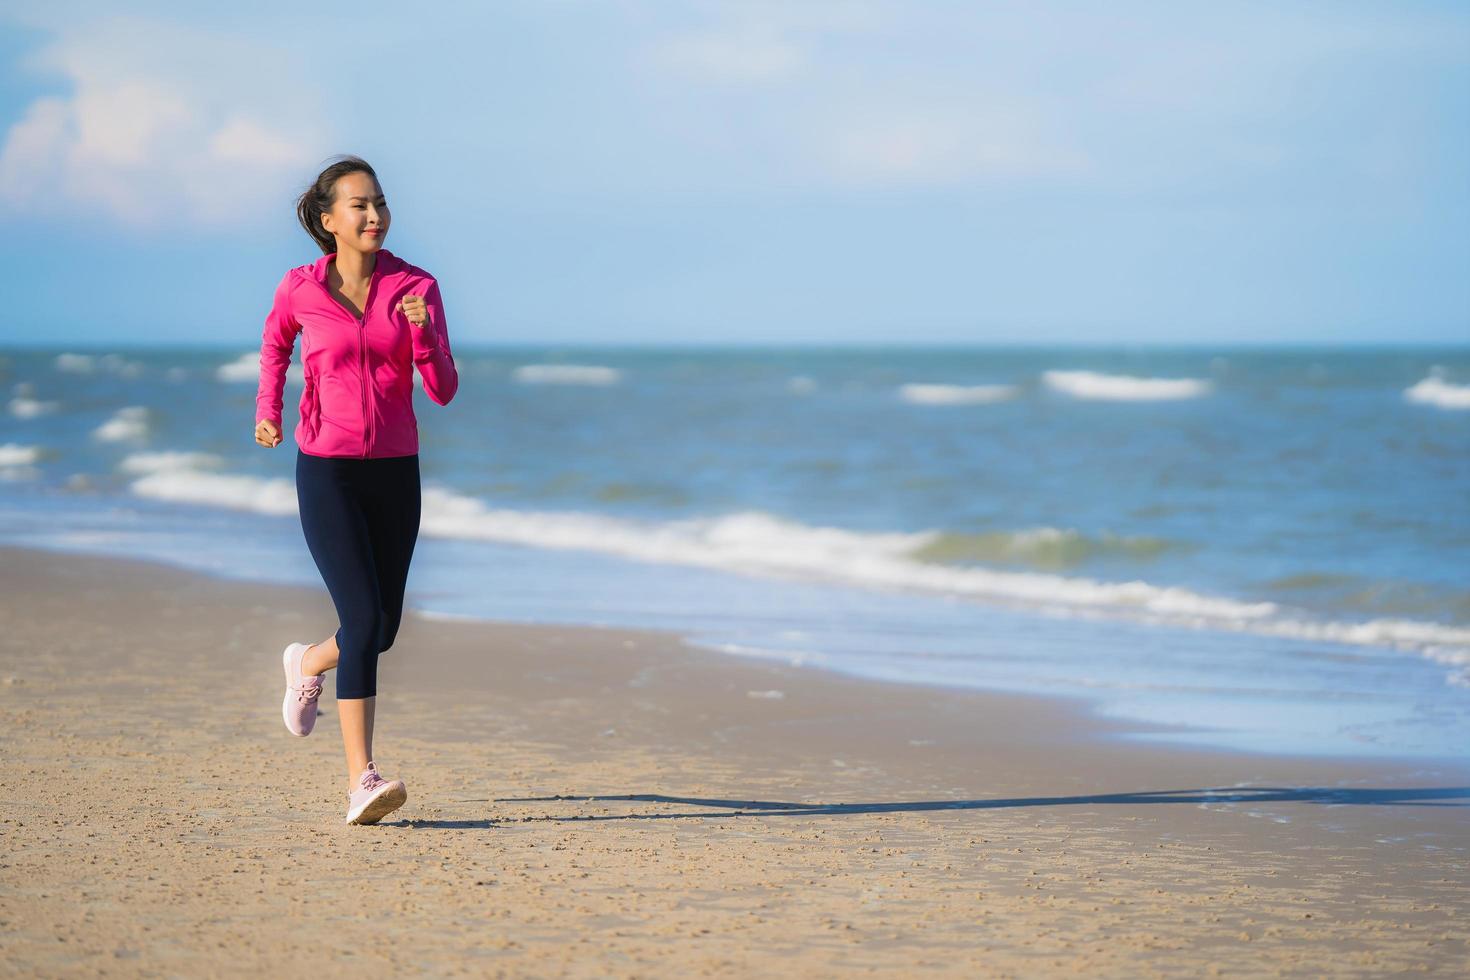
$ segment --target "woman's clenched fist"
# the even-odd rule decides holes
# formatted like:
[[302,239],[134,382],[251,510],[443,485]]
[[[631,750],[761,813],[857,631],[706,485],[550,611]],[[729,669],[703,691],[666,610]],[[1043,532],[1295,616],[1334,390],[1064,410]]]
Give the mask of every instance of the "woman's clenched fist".
[[423,297],[415,295],[405,295],[396,306],[396,310],[405,314],[411,324],[417,328],[422,328],[428,320],[428,309]]
[[273,448],[281,442],[281,435],[272,422],[268,420],[259,420],[255,429],[255,440],[259,445],[269,448]]

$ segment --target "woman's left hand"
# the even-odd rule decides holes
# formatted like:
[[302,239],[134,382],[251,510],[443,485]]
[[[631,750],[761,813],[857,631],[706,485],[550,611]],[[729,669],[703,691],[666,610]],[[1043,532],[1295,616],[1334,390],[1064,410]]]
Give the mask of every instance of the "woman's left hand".
[[422,328],[428,320],[428,309],[423,297],[414,295],[405,295],[396,306],[396,310],[405,314],[411,324],[417,328]]

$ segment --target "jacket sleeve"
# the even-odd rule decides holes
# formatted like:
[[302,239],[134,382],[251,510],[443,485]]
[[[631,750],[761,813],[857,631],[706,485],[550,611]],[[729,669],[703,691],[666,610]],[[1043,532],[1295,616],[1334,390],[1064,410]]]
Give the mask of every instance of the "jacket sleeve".
[[290,308],[290,274],[289,270],[276,288],[273,304],[265,319],[259,358],[260,368],[255,414],[257,423],[261,420],[270,420],[279,432],[282,428],[282,403],[284,386],[297,335],[301,328],[292,315]]
[[456,393],[459,381],[456,367],[451,350],[438,282],[431,277],[423,294],[429,319],[422,328],[410,327],[413,347],[413,359],[422,378],[425,392],[431,400],[440,405],[447,405]]

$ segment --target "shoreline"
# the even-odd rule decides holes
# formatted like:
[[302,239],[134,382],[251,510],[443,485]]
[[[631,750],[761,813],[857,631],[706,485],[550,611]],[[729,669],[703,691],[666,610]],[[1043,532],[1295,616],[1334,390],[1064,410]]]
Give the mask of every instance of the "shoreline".
[[[678,628],[654,626],[615,626],[589,622],[548,620],[538,621],[498,619],[471,614],[437,612],[406,605],[404,618],[439,623],[476,625],[491,629],[523,627],[602,631],[609,630],[658,635],[687,649],[747,663],[785,663],[800,671],[888,687],[1036,702],[1048,706],[1047,710],[1084,716],[1094,737],[1110,737],[1123,746],[1172,748],[1187,752],[1270,759],[1316,760],[1393,768],[1416,765],[1470,770],[1470,753],[1449,756],[1403,750],[1354,752],[1341,750],[1314,751],[1303,749],[1272,751],[1241,744],[1245,732],[1229,730],[1230,741],[1209,739],[1209,728],[1154,720],[1134,714],[1109,715],[1103,712],[1109,700],[1103,695],[1072,691],[1043,693],[1022,688],[990,687],[871,675],[825,663],[826,653],[801,654],[800,665],[776,650],[766,651],[754,649],[748,654],[729,651],[717,643],[697,640]],[[79,559],[137,564],[210,579],[215,582],[299,591],[304,585],[254,576],[236,576],[208,568],[191,567],[159,558],[108,554],[58,547],[0,542],[0,556],[13,550],[21,561],[27,553],[74,557]],[[311,587],[325,597],[327,593],[318,581]],[[1008,611],[998,610],[998,615],[1013,615]]]
[[[461,621],[406,614],[397,644],[381,658],[375,752],[386,775],[408,781],[409,803],[375,828],[342,826],[342,755],[330,679],[314,736],[295,740],[281,727],[279,650],[289,641],[328,635],[336,620],[325,590],[232,580],[154,562],[0,546],[0,705],[7,734],[0,775],[7,801],[0,911],[11,963],[28,971],[188,972],[283,968],[295,955],[367,944],[326,972],[365,962],[435,972],[634,976],[675,970],[767,976],[870,967],[880,972],[1019,975],[1043,969],[1135,976],[1208,970],[1311,975],[1413,969],[1454,975],[1470,952],[1470,769],[1462,761],[1290,757],[1129,741],[1116,735],[1153,727],[1093,716],[1068,699],[908,685],[725,653],[685,642],[673,631]],[[391,915],[353,914],[365,900]]]

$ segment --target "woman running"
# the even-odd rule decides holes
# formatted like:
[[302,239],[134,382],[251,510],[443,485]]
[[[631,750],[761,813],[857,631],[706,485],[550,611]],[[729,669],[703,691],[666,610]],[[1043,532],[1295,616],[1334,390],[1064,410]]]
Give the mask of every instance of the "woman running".
[[255,434],[256,443],[271,449],[282,442],[282,393],[297,334],[301,334],[304,383],[294,435],[298,450],[295,473],[300,519],[306,542],[334,603],[340,626],[332,636],[316,644],[291,643],[282,654],[287,688],[282,708],[285,725],[295,736],[308,736],[314,727],[325,671],[337,667],[335,688],[348,772],[347,824],[374,824],[407,801],[405,782],[382,778],[371,755],[378,655],[392,646],[401,618],[407,574],[419,527],[421,506],[417,424],[413,408],[414,364],[430,400],[445,406],[457,392],[458,380],[436,279],[382,248],[391,221],[388,206],[373,169],[359,157],[345,156],[328,166],[297,201],[298,220],[325,253],[319,260],[288,270],[276,289],[262,336]]

